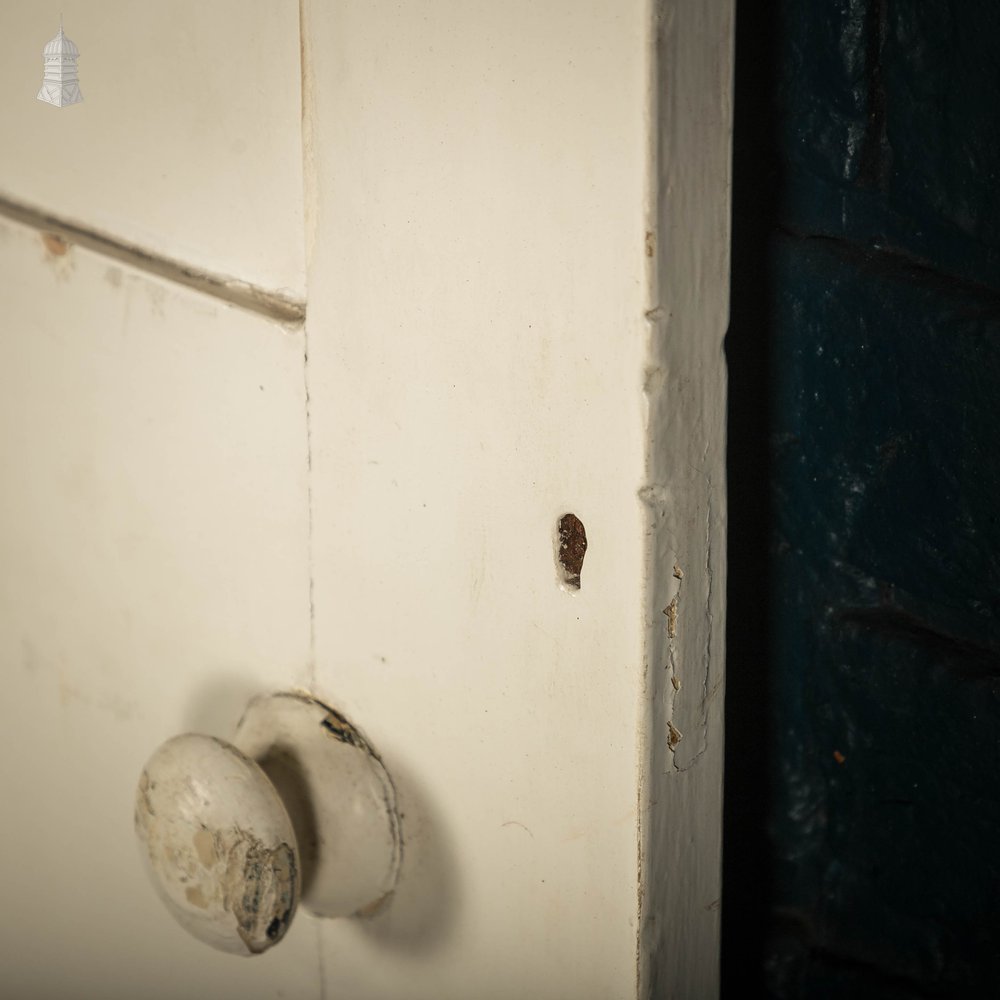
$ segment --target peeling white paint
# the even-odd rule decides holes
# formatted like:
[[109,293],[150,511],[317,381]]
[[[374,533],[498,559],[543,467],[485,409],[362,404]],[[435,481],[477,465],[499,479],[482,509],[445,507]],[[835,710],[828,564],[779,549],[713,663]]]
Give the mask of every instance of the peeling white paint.
[[[646,380],[649,435],[648,486],[641,492],[647,509],[647,662],[646,767],[642,784],[642,882],[638,996],[714,997],[719,990],[719,908],[703,902],[721,898],[721,862],[726,519],[725,466],[726,372],[723,341],[728,326],[730,141],[732,122],[733,0],[692,4],[663,0],[658,5],[656,76],[658,143],[655,150],[655,222],[660,250],[652,272],[655,301],[663,304],[651,329],[647,369],[666,372],[662,378]],[[664,627],[663,609],[675,601],[675,628]]]
[[314,914],[326,918],[371,915],[388,902],[401,874],[403,844],[394,783],[376,751],[358,728],[338,711],[304,693],[285,693],[254,698],[240,721],[233,743],[258,763],[277,788],[299,832],[300,863],[304,884],[301,902]]
[[302,886],[295,833],[283,803],[260,767],[233,746],[210,736],[187,734],[168,740],[151,757],[140,776],[135,807],[135,828],[152,883],[169,912],[184,929],[213,948],[245,956],[259,954],[281,941],[294,915]]

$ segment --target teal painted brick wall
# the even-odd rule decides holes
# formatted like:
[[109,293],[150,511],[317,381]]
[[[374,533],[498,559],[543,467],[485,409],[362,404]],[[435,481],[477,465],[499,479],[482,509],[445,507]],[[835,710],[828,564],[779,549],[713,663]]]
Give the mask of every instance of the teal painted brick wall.
[[[996,997],[1000,982],[1000,651],[1000,59],[1000,4],[983,0],[878,0],[824,3],[784,0],[760,18],[741,5],[737,49],[733,320],[728,346],[733,386],[730,471],[731,497],[730,681],[723,964],[726,995],[740,996],[754,976],[778,998]],[[755,592],[768,608],[756,651],[747,652],[745,608]],[[736,513],[755,485],[767,479],[770,494]],[[739,931],[747,915],[762,927]]]

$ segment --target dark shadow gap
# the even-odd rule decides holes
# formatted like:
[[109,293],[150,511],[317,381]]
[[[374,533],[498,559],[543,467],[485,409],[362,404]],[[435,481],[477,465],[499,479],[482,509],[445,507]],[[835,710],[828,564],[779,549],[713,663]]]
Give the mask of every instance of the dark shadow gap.
[[735,51],[732,238],[731,319],[725,343],[729,377],[727,466],[728,490],[727,677],[721,977],[723,999],[764,995],[764,966],[772,886],[767,826],[771,761],[768,732],[771,713],[769,536],[771,518],[769,432],[772,290],[769,268],[770,248],[777,228],[781,181],[776,114],[777,15],[770,5],[737,6]]

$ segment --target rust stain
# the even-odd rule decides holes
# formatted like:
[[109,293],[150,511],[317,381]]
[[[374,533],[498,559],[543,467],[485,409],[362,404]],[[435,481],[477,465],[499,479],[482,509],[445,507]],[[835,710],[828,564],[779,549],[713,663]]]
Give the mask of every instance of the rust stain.
[[43,232],[41,235],[42,241],[47,251],[50,255],[60,257],[65,255],[68,251],[70,245],[67,241],[57,234],[52,232]]
[[845,763],[846,757],[838,750],[833,750],[833,756],[836,762],[841,765]]
[[646,231],[645,236],[645,254],[647,258],[651,258],[655,256],[656,248],[656,233],[653,231]]
[[580,589],[582,567],[588,544],[585,528],[581,520],[573,513],[565,513],[558,522],[558,533],[559,543],[558,558],[563,571],[564,581],[570,588]]

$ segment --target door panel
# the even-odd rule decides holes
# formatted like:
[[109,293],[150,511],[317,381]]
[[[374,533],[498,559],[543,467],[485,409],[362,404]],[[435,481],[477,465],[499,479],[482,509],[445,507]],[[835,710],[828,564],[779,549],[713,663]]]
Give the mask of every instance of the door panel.
[[54,255],[33,230],[0,221],[0,266],[5,288],[0,374],[0,670],[2,674],[0,792],[5,820],[0,870],[10,917],[2,941],[3,994],[20,998],[230,996],[310,996],[315,982],[315,943],[307,928],[258,963],[241,963],[205,948],[179,931],[155,898],[141,870],[132,829],[132,800],[141,765],[158,742],[188,728],[228,737],[249,695],[300,679],[308,656],[307,532],[301,334],[110,263],[75,246]]
[[[638,713],[642,669],[643,475],[644,439],[640,373],[646,348],[644,265],[644,174],[631,152],[643,145],[645,67],[632,45],[644,30],[641,5],[567,6],[564,17],[536,4],[373,5],[366,2],[310,6],[315,184],[321,196],[310,276],[309,377],[312,419],[317,687],[366,725],[402,785],[405,846],[412,859],[395,905],[366,927],[324,925],[327,993],[356,997],[627,997],[635,991],[637,914]],[[583,520],[589,543],[579,591],[561,585],[555,555],[556,522],[569,510]],[[433,851],[434,878],[408,882],[424,851]],[[545,59],[545,86],[534,67]]]
[[[301,296],[304,282],[298,4],[293,0],[214,0],[209,4],[186,0],[152,4],[144,0],[66,0],[57,8],[23,0],[5,4],[0,35],[0,194],[201,270]],[[78,68],[83,102],[60,109],[35,99],[43,74],[42,48],[57,33],[61,9],[66,34],[80,49]]]

